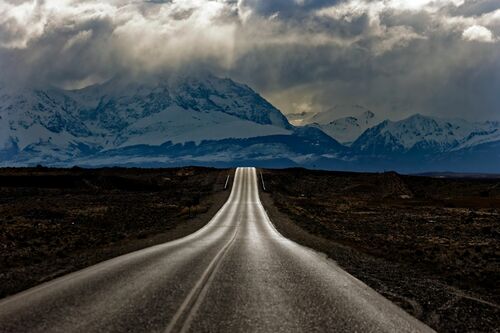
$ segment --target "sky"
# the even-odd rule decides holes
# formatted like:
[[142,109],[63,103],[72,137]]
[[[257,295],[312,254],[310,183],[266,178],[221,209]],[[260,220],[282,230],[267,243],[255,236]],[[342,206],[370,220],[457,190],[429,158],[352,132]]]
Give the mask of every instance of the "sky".
[[[65,0],[43,1],[0,0],[0,79],[4,84],[19,85],[28,84],[45,87],[77,88],[104,81],[124,72],[131,72],[138,76],[164,71],[206,71],[247,84],[266,98],[284,113],[319,112],[338,106],[359,104],[384,117],[398,119],[416,113],[449,118],[454,117],[476,120],[500,120],[500,1],[496,0],[272,0],[239,0],[125,1]],[[339,117],[346,115],[339,106]]]

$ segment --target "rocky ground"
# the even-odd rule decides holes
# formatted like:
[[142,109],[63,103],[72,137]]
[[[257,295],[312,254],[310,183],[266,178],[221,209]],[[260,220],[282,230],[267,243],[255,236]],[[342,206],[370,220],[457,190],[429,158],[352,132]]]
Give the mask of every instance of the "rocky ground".
[[[328,172],[291,169],[287,170],[262,170],[267,191],[260,194],[266,209],[279,231],[293,240],[327,254],[346,270],[439,332],[498,332],[500,324],[500,179],[439,179],[427,177],[402,176],[394,173],[372,174]],[[226,178],[232,171],[201,168],[190,168],[151,170],[127,169],[0,169],[0,298],[56,277],[118,255],[190,234],[207,223],[228,197],[230,189],[223,191]]]
[[500,325],[500,179],[439,179],[427,177],[402,176],[395,173],[373,174],[309,171],[301,169],[262,170],[267,193],[261,193],[265,207],[279,231],[297,242],[326,253],[346,270],[439,332],[499,332]]
[[34,168],[30,169],[0,169],[0,297],[6,296],[67,273],[125,253],[190,234],[208,222],[225,201],[230,191],[224,189],[226,178],[231,171],[201,168],[164,169],[160,170],[118,169],[101,169],[95,170]]

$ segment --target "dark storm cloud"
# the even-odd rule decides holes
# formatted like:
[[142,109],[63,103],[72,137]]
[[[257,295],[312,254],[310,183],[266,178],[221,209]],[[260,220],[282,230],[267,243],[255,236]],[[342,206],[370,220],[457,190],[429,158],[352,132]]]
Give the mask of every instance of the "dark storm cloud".
[[266,0],[242,0],[239,5],[246,7],[251,8],[254,14],[261,16],[270,16],[276,14],[283,18],[288,18],[286,19],[304,17],[308,16],[311,11],[317,10],[326,7],[332,6],[344,0],[303,0],[299,1],[289,0],[276,0],[272,1]]
[[[363,104],[389,117],[399,118],[415,112],[451,117],[500,119],[500,82],[500,50],[495,33],[499,26],[499,12],[490,4],[475,4],[474,18],[451,14],[460,10],[472,11],[472,6],[456,5],[451,2],[439,4],[433,3],[420,7],[399,7],[388,2],[377,2],[350,1],[342,3],[323,11],[322,15],[302,16],[301,29],[319,34],[326,32],[335,39],[330,43],[311,43],[303,42],[257,46],[236,61],[235,72],[241,72],[240,78],[251,78],[253,84],[264,89],[282,109],[296,111],[307,110],[323,110],[339,104]],[[287,27],[295,20],[284,17]],[[493,32],[492,40],[482,32]],[[290,30],[299,34],[292,26]],[[470,34],[464,32],[471,27]]]
[[109,47],[108,37],[114,28],[112,21],[108,18],[95,18],[61,28],[49,29],[40,36],[30,42],[28,48],[17,48],[3,49],[1,54],[5,67],[2,72],[10,80],[28,80],[35,85],[54,84],[64,85],[69,82],[76,81],[86,78],[90,74],[108,76],[122,69],[119,55],[115,49]]
[[475,16],[477,16],[495,11],[495,10],[500,9],[500,2],[497,0],[475,0],[471,1],[466,1],[461,5],[457,7],[451,8],[450,12],[452,15]]
[[141,1],[133,2],[117,0],[107,2],[61,0],[57,1],[0,1],[0,70],[4,81],[75,87],[101,81],[125,71],[131,71],[139,75],[162,70],[208,70],[220,75],[227,75],[251,85],[285,112],[318,111],[340,104],[363,104],[384,116],[396,118],[415,112],[444,116],[456,116],[470,118],[500,118],[500,41],[500,9],[497,1],[423,0],[409,2],[400,0],[347,0],[343,1],[309,0],[247,0],[215,1],[203,0]]
[[406,49],[389,52],[375,59],[365,58],[366,62],[357,71],[352,69],[352,73],[358,73],[360,77],[352,79],[346,78],[332,82],[324,82],[330,88],[318,90],[314,102],[323,105],[337,101],[341,104],[350,104],[361,103],[393,117],[401,117],[417,112],[448,117],[465,117],[470,119],[493,118],[498,119],[498,108],[500,101],[498,94],[500,87],[500,72],[495,70],[500,62],[500,49],[494,45],[476,45],[476,48],[458,45],[451,40],[414,41]]
[[0,19],[1,34],[0,47],[0,66],[5,82],[19,81],[40,85],[51,85],[74,87],[105,79],[126,71],[146,74],[153,71],[183,67],[205,67],[208,63],[215,69],[224,64],[229,55],[227,51],[233,43],[231,35],[235,29],[230,9],[221,4],[210,2],[199,3],[186,1],[179,4],[168,2],[140,2],[133,5],[120,1],[105,3],[90,1],[77,2],[69,1],[51,2],[53,7],[41,2],[25,2],[18,6],[0,6],[0,13],[7,13],[5,20]]

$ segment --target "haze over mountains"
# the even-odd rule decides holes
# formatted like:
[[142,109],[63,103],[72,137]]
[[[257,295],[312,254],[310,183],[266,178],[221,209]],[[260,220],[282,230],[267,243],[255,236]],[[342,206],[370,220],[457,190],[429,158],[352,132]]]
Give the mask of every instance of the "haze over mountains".
[[[366,130],[376,125],[382,121],[371,111],[359,105],[355,105],[353,106],[338,106],[323,112],[317,113],[303,119],[301,124],[308,124],[321,130],[345,145],[350,145]],[[343,109],[343,113],[348,112],[354,116],[351,116],[336,119],[339,109]]]
[[[81,90],[69,91],[54,88],[44,89],[18,89],[0,88],[0,162],[2,166],[39,164],[63,166],[81,165],[86,166],[124,165],[129,166],[167,166],[191,164],[217,166],[253,165],[272,167],[300,166],[331,169],[380,171],[389,169],[405,172],[444,171],[475,172],[500,172],[500,124],[496,122],[475,123],[457,119],[441,119],[417,115],[395,122],[378,118],[375,113],[361,106],[339,106],[303,119],[304,126],[292,126],[280,111],[246,85],[208,75],[193,76],[157,77],[137,81],[121,76],[103,84],[91,86]],[[353,116],[336,119],[340,107],[352,111]]]

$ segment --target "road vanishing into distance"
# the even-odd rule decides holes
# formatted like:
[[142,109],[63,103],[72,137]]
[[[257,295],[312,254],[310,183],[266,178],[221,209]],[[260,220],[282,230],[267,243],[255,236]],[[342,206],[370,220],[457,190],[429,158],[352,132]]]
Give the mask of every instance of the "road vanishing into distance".
[[299,245],[281,236],[271,223],[259,199],[256,171],[252,168],[237,168],[230,198],[216,215],[204,228],[184,238],[148,248],[112,259],[57,279],[0,301],[0,332],[415,332],[432,332],[432,330],[341,269],[324,255]]

